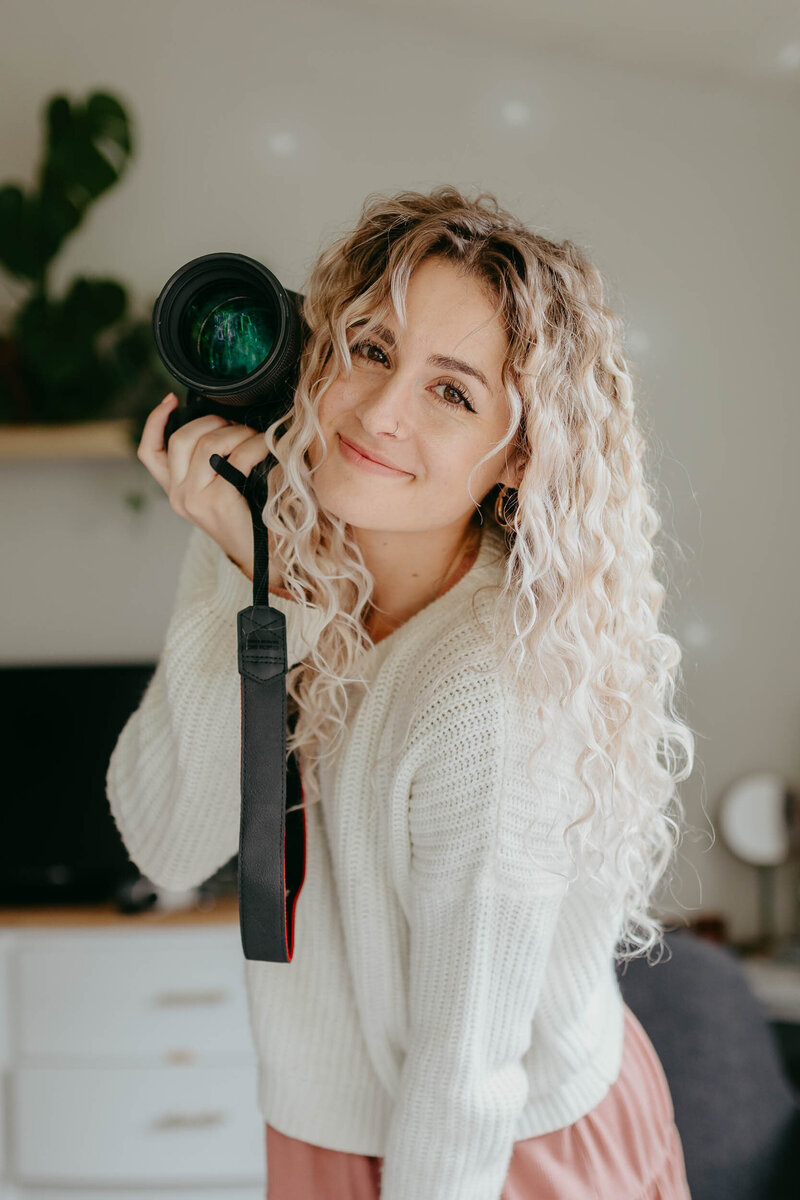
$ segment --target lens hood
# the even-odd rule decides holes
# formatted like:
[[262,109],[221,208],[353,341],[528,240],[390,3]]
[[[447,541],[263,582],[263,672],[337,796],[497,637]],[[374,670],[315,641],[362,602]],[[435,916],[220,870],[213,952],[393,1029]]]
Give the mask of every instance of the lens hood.
[[169,373],[197,396],[212,401],[210,411],[221,405],[226,409],[258,409],[258,427],[264,428],[291,410],[302,350],[308,330],[302,315],[303,296],[284,288],[275,275],[261,262],[239,253],[223,252],[199,256],[180,267],[165,284],[154,306],[152,324],[157,351]]

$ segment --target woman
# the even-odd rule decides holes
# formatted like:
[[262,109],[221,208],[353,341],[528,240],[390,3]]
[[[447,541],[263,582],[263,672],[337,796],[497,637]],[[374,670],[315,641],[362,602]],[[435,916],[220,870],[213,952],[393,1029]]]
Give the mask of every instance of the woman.
[[[162,442],[172,396],[147,418],[138,456],[168,494],[173,509],[194,524],[162,656],[142,703],[121,734],[107,773],[111,809],[133,860],[156,883],[181,888],[202,882],[238,850],[240,719],[235,613],[252,602],[252,526],[247,502],[208,463],[217,452],[246,474],[270,451],[276,456],[264,516],[271,537],[272,604],[287,617],[288,702],[298,721],[286,743],[302,767],[307,871],[296,904],[292,963],[245,962],[252,1031],[259,1058],[259,1105],[265,1119],[269,1200],[368,1200],[685,1200],[689,1193],[667,1080],[648,1037],[622,999],[613,964],[660,946],[663,931],[647,907],[670,862],[681,810],[675,787],[693,768],[693,735],[671,710],[681,651],[656,623],[665,592],[651,570],[658,518],[650,504],[620,322],[604,305],[602,279],[574,245],[535,235],[486,192],[473,200],[448,187],[367,199],[356,227],[320,255],[303,290],[309,330],[291,422],[276,443],[279,420],[263,435],[215,416],[199,417]],[[686,753],[682,772],[658,751],[671,742]]]

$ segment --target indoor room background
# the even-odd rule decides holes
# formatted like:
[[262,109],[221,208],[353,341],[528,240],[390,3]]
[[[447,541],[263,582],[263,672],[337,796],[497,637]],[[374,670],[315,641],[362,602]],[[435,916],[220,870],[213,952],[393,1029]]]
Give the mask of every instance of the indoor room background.
[[[166,280],[183,262],[212,251],[238,251],[263,261],[287,287],[299,291],[317,251],[354,222],[366,194],[451,183],[468,190],[487,189],[534,228],[552,239],[571,238],[586,251],[607,279],[610,305],[622,314],[644,424],[652,436],[653,478],[668,569],[666,623],[684,647],[684,714],[697,736],[696,770],[680,790],[693,833],[683,843],[672,887],[659,898],[660,910],[682,922],[705,912],[722,915],[733,938],[758,932],[758,874],[724,847],[714,820],[719,797],[734,779],[755,769],[800,776],[800,676],[795,634],[799,590],[797,449],[800,433],[797,377],[800,179],[800,29],[795,6],[724,1],[662,5],[569,3],[353,0],[230,0],[224,7],[209,0],[4,0],[0,82],[0,181],[31,185],[40,153],[43,104],[57,92],[79,101],[98,89],[119,96],[133,120],[136,152],[122,181],[101,198],[52,264],[53,292],[81,273],[120,279],[143,319]],[[2,663],[138,661],[159,656],[189,527],[131,452],[128,458],[4,458],[0,480],[3,612],[0,649]],[[796,918],[796,864],[777,870],[776,923],[787,934]],[[25,285],[2,274],[0,312],[5,320],[25,293]]]

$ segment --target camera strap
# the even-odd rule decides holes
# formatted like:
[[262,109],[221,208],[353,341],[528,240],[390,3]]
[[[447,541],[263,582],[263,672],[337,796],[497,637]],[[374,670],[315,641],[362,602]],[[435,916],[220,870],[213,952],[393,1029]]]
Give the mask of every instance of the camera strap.
[[[237,613],[238,667],[241,678],[241,800],[238,869],[239,919],[242,944],[246,960],[290,963],[294,950],[294,911],[305,873],[306,830],[304,809],[293,807],[301,803],[302,781],[295,753],[286,759],[287,719],[286,686],[287,659],[285,614],[268,605],[269,562],[268,531],[261,518],[266,498],[266,477],[277,460],[271,453],[246,476],[217,454],[210,457],[210,466],[242,493],[250,506],[254,539],[253,604]],[[289,728],[294,732],[296,713]]]

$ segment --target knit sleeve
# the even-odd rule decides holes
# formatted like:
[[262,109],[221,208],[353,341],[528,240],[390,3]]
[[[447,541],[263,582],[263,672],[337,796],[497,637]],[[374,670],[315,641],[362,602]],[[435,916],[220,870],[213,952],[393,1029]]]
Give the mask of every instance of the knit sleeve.
[[[112,815],[132,861],[154,884],[173,889],[185,889],[202,883],[238,852],[240,810],[241,716],[241,678],[238,670],[237,613],[252,603],[252,583],[206,532],[194,526],[182,562],[162,653],[138,707],[121,731],[107,768],[106,789]],[[318,630],[317,611],[273,593],[269,602],[286,616],[287,666],[306,657]]]
[[[533,782],[525,770],[538,726],[515,706],[496,676],[487,675],[451,688],[441,708],[428,715],[428,745],[412,783],[408,813],[411,859],[409,933],[408,1028],[403,1064],[382,1166],[381,1200],[500,1200],[513,1151],[517,1122],[527,1098],[529,1080],[523,1062],[568,879],[560,846],[559,792],[563,766],[533,756]],[[528,825],[528,841],[533,860],[522,846]]]

